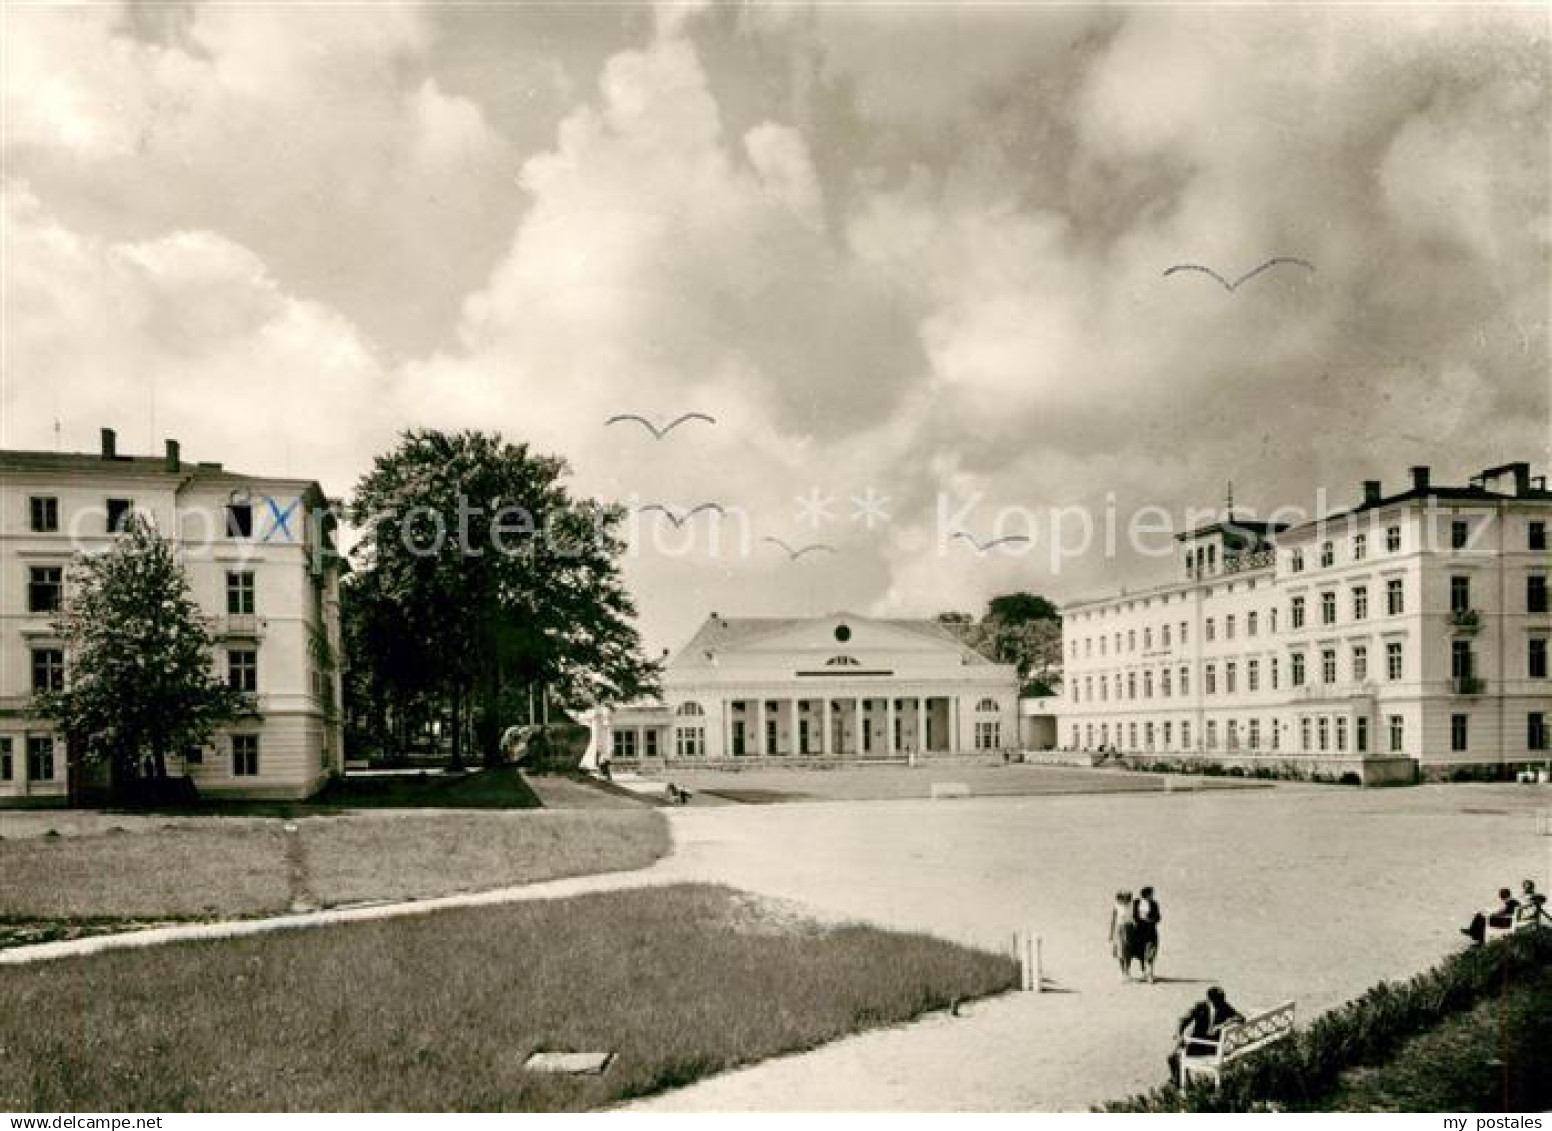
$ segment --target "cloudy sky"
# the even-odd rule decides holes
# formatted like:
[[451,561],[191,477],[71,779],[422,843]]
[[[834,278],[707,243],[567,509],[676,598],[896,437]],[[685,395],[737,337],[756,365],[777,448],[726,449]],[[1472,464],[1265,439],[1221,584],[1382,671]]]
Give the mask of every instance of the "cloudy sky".
[[[577,489],[626,502],[720,503],[748,514],[749,553],[704,514],[682,528],[644,514],[628,572],[653,647],[676,645],[706,611],[771,614],[843,608],[901,615],[977,607],[991,593],[1027,587],[1060,599],[1171,576],[1174,559],[1095,552],[1052,568],[1050,509],[1162,507],[1175,516],[1220,503],[1228,479],[1245,508],[1348,500],[1364,477],[1398,485],[1415,462],[1450,480],[1519,457],[1547,469],[1549,450],[1549,16],[1546,8],[879,6],[164,4],[4,7],[4,332],[0,444],[92,450],[99,425],[117,426],[122,448],[149,452],[174,435],[188,455],[259,473],[308,474],[341,494],[398,429],[412,425],[494,428],[570,459]],[[1180,263],[1208,265],[1231,281],[1274,256],[1296,257],[1230,291]],[[614,412],[662,420],[703,411],[659,442]],[[978,553],[950,529],[1036,538]],[[763,536],[836,547],[791,561]]]

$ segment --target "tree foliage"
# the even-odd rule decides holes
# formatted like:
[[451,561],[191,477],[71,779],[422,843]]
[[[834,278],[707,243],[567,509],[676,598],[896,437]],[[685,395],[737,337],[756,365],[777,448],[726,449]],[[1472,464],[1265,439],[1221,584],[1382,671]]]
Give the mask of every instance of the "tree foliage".
[[936,618],[969,645],[995,661],[1015,665],[1020,679],[1022,695],[1053,695],[1060,685],[1062,676],[1061,630],[1060,611],[1045,597],[1025,592],[993,596],[979,622],[966,612],[942,612]]
[[364,532],[355,552],[361,575],[353,583],[360,605],[359,638],[369,650],[352,661],[369,665],[396,694],[427,693],[443,701],[452,726],[455,762],[461,754],[464,719],[470,718],[486,760],[498,759],[500,733],[514,721],[513,704],[537,687],[562,704],[617,703],[656,689],[657,667],[644,658],[633,622],[636,610],[619,576],[621,510],[567,492],[565,462],[486,432],[407,431],[359,482],[350,505],[350,518]]
[[251,698],[229,688],[212,670],[212,641],[173,546],[143,518],[133,515],[108,552],[79,558],[70,569],[69,596],[54,624],[65,645],[67,668],[64,689],[36,695],[34,713],[54,721],[66,737],[73,760],[82,763],[109,761],[115,789],[143,776],[166,778],[168,753],[206,744],[215,728],[254,711]]

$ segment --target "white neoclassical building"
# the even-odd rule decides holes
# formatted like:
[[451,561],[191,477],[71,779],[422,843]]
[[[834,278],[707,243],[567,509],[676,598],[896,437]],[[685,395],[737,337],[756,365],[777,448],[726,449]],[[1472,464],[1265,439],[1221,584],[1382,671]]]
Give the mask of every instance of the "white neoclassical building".
[[1353,508],[1288,528],[1233,517],[1183,535],[1181,579],[1149,589],[1069,604],[1063,608],[1064,681],[1057,742],[1070,749],[1144,755],[1201,757],[1226,763],[1302,760],[1373,779],[1454,773],[1459,769],[1544,764],[1552,757],[1552,680],[1549,676],[1552,493],[1526,462],[1485,469],[1462,487],[1433,483],[1428,467],[1413,467],[1408,486],[1390,494],[1370,480]]
[[30,710],[34,694],[68,679],[67,658],[53,622],[67,595],[73,558],[106,550],[129,512],[144,516],[175,543],[213,639],[211,669],[232,686],[255,695],[259,715],[224,727],[207,746],[173,753],[170,772],[191,778],[202,795],[237,798],[296,798],[311,794],[342,769],[339,672],[338,561],[329,545],[331,520],[319,485],[308,480],[251,476],[225,469],[218,463],[186,461],[174,440],[157,457],[119,454],[112,429],[103,429],[100,452],[0,451],[0,807],[59,803],[66,798],[72,762],[62,734]]
[[1013,666],[991,662],[934,621],[881,619],[842,613],[806,618],[731,618],[712,613],[666,668],[663,703],[619,708],[600,720],[600,745],[618,760],[666,758],[693,762],[750,759],[882,761],[1002,750],[1018,746],[1017,675]]

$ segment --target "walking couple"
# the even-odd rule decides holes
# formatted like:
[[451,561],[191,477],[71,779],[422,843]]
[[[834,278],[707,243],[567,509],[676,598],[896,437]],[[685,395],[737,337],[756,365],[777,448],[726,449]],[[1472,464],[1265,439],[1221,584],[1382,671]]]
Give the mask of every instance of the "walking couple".
[[1159,942],[1158,926],[1162,918],[1160,906],[1150,886],[1141,887],[1136,899],[1129,891],[1118,891],[1113,905],[1110,932],[1111,950],[1119,963],[1125,979],[1132,980],[1131,968],[1134,961],[1141,964],[1143,980],[1149,983],[1155,982],[1154,968]]

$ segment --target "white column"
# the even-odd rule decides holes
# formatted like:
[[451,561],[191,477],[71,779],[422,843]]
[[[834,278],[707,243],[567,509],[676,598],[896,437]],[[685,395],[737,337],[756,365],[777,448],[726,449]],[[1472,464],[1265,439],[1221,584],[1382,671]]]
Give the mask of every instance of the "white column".
[[821,729],[821,753],[829,756],[832,752],[832,724],[831,701],[827,694],[822,702]]
[[918,753],[926,753],[925,707],[926,701],[924,696],[918,695],[916,699],[916,730],[915,747]]
[[957,695],[949,697],[948,702],[949,734],[948,746],[950,753],[959,753],[961,743],[959,730],[960,724],[959,699]]
[[885,753],[892,755],[897,753],[895,738],[895,723],[896,719],[895,700],[892,695],[886,698],[885,731]]
[[862,758],[865,747],[864,733],[866,727],[865,714],[865,700],[861,697],[854,697],[853,705],[854,709],[853,743],[854,749],[853,753],[855,758]]
[[754,713],[755,725],[755,739],[752,749],[755,754],[762,756],[767,755],[765,733],[765,701],[762,697],[756,700],[756,708]]

